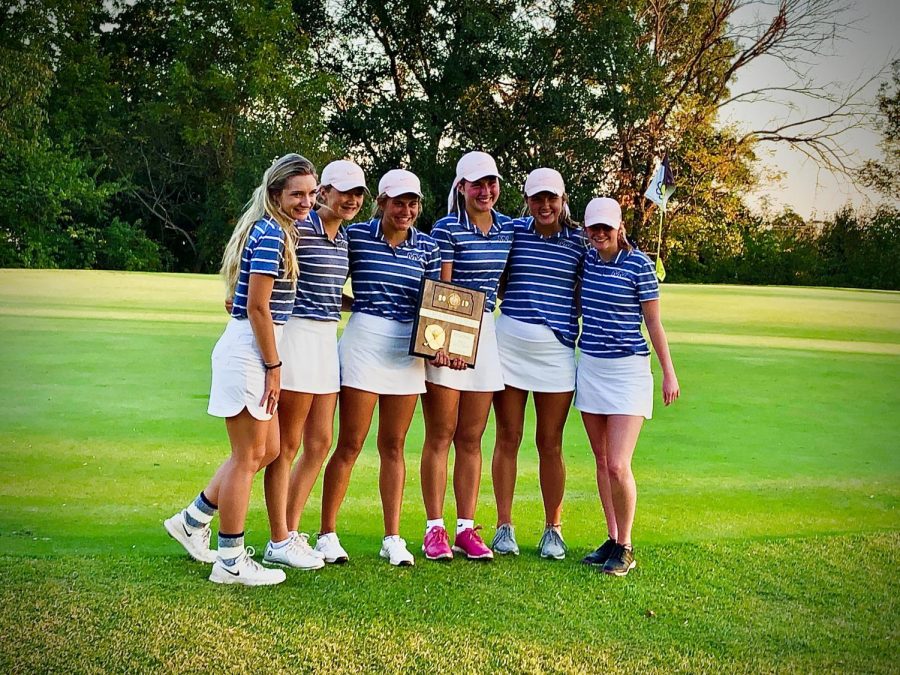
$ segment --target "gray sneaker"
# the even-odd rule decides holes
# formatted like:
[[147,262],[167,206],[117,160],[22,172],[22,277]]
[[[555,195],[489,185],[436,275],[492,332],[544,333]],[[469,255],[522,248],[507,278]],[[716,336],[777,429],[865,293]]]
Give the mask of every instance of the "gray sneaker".
[[567,551],[567,547],[562,537],[561,532],[551,526],[547,526],[538,545],[541,558],[550,558],[558,560],[564,559]]
[[519,548],[515,538],[513,526],[509,523],[505,523],[498,527],[491,543],[491,547],[497,554],[504,555],[510,554],[515,555],[519,555]]

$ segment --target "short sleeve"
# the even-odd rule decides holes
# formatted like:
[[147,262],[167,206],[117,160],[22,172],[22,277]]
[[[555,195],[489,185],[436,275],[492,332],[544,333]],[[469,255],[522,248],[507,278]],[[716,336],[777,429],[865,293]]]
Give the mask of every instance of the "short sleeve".
[[439,248],[441,262],[454,262],[454,244],[452,236],[446,223],[442,221],[438,221],[433,228],[430,235],[436,242]]
[[638,298],[640,302],[644,302],[657,299],[659,298],[659,287],[655,268],[652,262],[646,256],[642,255],[638,274],[636,280],[636,286]]
[[263,228],[252,249],[250,260],[250,274],[262,274],[275,277],[280,277],[280,262],[283,245],[284,234],[279,226],[263,221]]

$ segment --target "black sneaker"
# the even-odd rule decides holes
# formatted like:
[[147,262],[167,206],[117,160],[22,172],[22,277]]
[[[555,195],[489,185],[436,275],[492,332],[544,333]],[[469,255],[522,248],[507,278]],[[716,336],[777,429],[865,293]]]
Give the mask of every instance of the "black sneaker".
[[615,550],[603,566],[602,571],[607,574],[618,576],[625,576],[632,569],[636,566],[632,548],[627,548],[623,545],[617,544]]
[[616,548],[616,540],[609,538],[598,548],[581,559],[582,564],[600,566],[604,565]]

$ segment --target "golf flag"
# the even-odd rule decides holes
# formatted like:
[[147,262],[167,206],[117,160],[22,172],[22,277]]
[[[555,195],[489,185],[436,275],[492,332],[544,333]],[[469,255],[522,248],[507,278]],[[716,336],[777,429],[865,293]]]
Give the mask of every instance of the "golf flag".
[[657,254],[656,261],[656,272],[659,282],[664,282],[666,275],[666,271],[661,257]]
[[675,190],[674,183],[674,178],[668,162],[668,155],[666,154],[657,169],[646,191],[644,196],[656,204],[662,212],[665,212],[668,199]]

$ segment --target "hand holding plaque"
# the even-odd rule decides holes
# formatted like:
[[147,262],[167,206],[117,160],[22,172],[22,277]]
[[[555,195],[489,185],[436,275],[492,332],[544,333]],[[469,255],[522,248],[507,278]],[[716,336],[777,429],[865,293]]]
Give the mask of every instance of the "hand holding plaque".
[[443,350],[452,358],[462,359],[468,367],[474,367],[477,355],[478,340],[484,308],[485,294],[481,291],[442,281],[424,278],[420,286],[419,303],[412,333],[409,354],[432,359],[439,350]]

